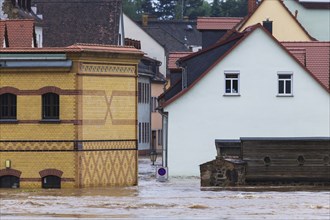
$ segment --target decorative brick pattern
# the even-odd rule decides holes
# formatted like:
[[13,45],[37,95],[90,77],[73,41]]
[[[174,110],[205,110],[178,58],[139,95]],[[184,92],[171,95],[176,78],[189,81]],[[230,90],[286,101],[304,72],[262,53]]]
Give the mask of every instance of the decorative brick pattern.
[[83,145],[83,149],[86,150],[102,150],[119,149],[135,149],[136,147],[136,141],[134,140],[131,141],[129,140],[125,141],[108,141],[90,142],[84,142]]
[[137,153],[136,149],[131,151],[89,151],[80,153],[81,173],[81,181],[80,183],[82,187],[99,186],[128,186],[137,184]]
[[134,76],[136,71],[135,68],[135,66],[130,66],[124,65],[126,66],[120,65],[107,65],[101,64],[97,65],[93,64],[82,63],[80,66],[80,69],[81,73],[98,74],[104,74],[102,73],[109,74],[127,74],[132,75]]
[[38,150],[42,150],[46,151],[53,150],[73,150],[74,148],[74,143],[72,142],[51,142],[47,141],[43,142],[34,142],[28,141],[30,142],[0,142],[0,150],[25,150],[29,151],[29,150],[33,151]]

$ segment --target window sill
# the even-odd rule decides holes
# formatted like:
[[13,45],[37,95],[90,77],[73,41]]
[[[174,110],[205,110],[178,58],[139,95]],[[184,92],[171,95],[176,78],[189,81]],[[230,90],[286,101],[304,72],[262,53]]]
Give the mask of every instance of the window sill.
[[43,119],[39,121],[39,123],[50,124],[57,124],[61,123],[61,120],[59,119]]
[[279,94],[275,97],[295,97],[291,94],[286,94],[288,95],[283,94]]
[[0,124],[18,124],[18,120],[16,119],[0,119]]
[[233,97],[237,97],[242,96],[238,93],[234,94],[229,93],[225,93],[225,94],[222,95],[224,96]]

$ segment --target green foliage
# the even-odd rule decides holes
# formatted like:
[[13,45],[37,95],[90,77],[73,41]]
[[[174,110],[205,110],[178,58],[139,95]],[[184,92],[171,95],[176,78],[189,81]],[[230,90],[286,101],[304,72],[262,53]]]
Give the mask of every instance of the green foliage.
[[188,16],[190,20],[195,19],[200,16],[209,16],[210,14],[211,9],[209,3],[203,0],[185,0],[184,3],[183,17],[184,16]]
[[132,19],[135,20],[140,20],[143,13],[145,13],[153,15],[155,14],[155,9],[152,2],[154,2],[151,0],[123,0],[122,2],[123,8],[123,12]]
[[247,15],[247,0],[213,0],[213,2],[211,8],[211,16],[216,17],[243,17]]
[[156,17],[160,20],[168,20],[175,19],[180,20],[187,16],[190,20],[195,19],[198,17],[206,16],[221,17],[244,17],[247,13],[247,0],[215,0],[210,4],[204,0],[123,0],[123,9],[124,13],[134,20],[140,20],[144,12],[148,14]]
[[221,9],[220,0],[213,0],[211,8],[211,15],[212,17],[216,17],[220,16],[221,12]]

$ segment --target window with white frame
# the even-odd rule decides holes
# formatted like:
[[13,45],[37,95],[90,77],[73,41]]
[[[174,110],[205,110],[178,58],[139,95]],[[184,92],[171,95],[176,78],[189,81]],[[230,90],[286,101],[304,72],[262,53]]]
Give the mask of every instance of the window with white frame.
[[225,94],[228,95],[238,95],[239,93],[239,72],[225,72]]
[[292,87],[292,78],[293,74],[291,73],[278,73],[278,95],[281,96],[291,96],[293,94]]

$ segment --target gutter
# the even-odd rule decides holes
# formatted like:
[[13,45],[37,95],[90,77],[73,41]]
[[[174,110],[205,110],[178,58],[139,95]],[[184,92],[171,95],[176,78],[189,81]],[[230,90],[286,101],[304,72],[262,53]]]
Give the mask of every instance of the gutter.
[[40,68],[59,67],[63,67],[68,68],[72,66],[72,61],[70,60],[64,60],[42,61],[38,60],[34,61],[27,61],[9,60],[1,61],[0,59],[0,68]]

